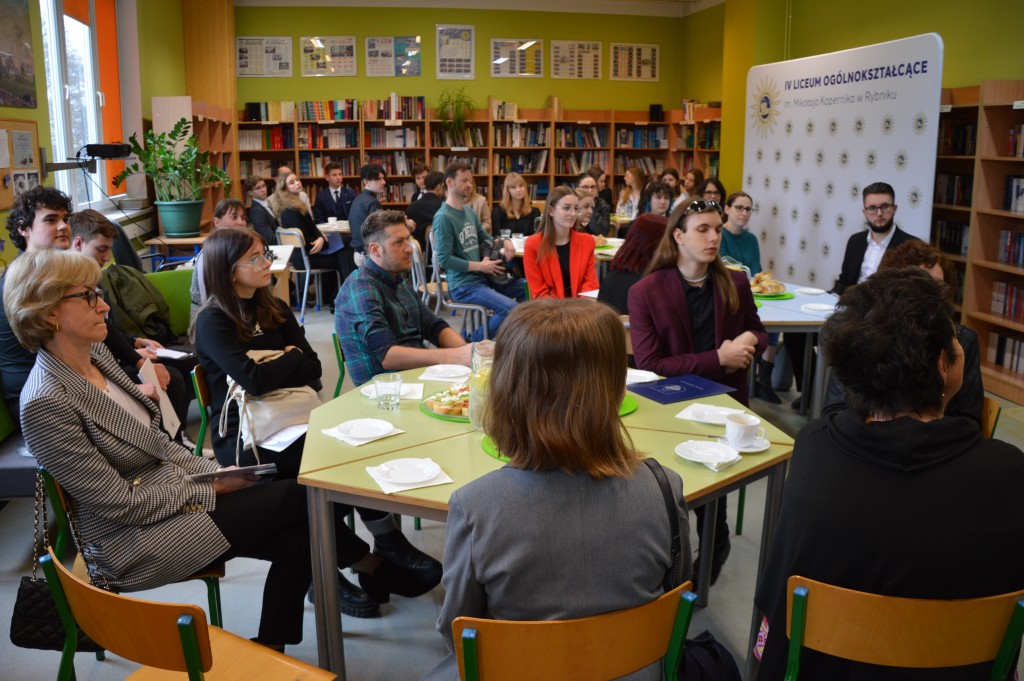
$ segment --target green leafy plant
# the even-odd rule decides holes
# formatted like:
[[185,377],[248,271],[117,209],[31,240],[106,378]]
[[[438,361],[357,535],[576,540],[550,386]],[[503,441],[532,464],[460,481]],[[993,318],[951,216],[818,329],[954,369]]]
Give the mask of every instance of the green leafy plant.
[[445,129],[454,135],[459,135],[466,129],[466,122],[474,116],[478,108],[477,102],[469,95],[465,93],[465,86],[456,90],[443,90],[439,97],[437,111]]
[[129,139],[133,153],[140,162],[129,165],[112,180],[116,188],[129,176],[142,173],[153,181],[157,201],[167,202],[200,200],[202,189],[216,182],[223,182],[227,190],[232,182],[223,170],[209,163],[210,151],[199,151],[197,138],[191,134],[191,122],[182,117],[168,133],[155,133],[151,130],[145,132],[143,138],[144,145],[139,144],[136,134],[132,134]]

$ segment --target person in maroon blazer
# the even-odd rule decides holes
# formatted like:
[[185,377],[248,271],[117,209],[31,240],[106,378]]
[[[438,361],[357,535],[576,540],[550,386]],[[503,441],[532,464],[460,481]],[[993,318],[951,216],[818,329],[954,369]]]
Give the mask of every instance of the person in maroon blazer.
[[[695,374],[735,388],[731,395],[744,405],[748,404],[747,370],[751,362],[767,348],[767,334],[758,316],[748,281],[743,273],[727,269],[719,256],[722,229],[721,208],[716,202],[690,198],[680,203],[669,216],[665,233],[643,278],[630,289],[628,299],[631,338],[636,366],[667,377],[688,374]],[[716,518],[716,538],[711,567],[711,584],[715,583],[730,550],[725,498],[721,498]],[[697,509],[699,535],[703,529],[703,510]]]

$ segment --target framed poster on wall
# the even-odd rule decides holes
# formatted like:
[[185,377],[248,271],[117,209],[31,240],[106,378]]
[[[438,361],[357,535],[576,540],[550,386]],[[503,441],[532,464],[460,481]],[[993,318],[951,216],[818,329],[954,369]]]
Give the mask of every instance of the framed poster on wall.
[[436,79],[473,80],[475,77],[474,51],[475,43],[475,27],[471,25],[448,25],[436,24],[437,56]]
[[539,78],[544,76],[543,59],[543,40],[537,39],[492,39],[489,58],[491,77],[508,77]]

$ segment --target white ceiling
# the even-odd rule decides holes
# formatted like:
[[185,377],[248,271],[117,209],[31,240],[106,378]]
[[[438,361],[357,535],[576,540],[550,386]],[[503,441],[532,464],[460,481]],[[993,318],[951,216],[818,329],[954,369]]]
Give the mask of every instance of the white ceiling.
[[[620,15],[681,17],[721,3],[726,0],[556,0],[517,0],[513,3],[502,0],[379,0],[234,0],[235,6],[246,7],[316,6],[355,7],[449,8],[454,9],[537,11]],[[458,16],[437,16],[438,20],[458,23]]]

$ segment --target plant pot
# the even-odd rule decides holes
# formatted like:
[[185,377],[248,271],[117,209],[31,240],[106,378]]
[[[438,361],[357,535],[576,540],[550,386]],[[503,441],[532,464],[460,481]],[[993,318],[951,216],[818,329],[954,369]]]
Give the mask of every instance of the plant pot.
[[196,200],[192,201],[155,201],[164,234],[169,237],[193,237],[201,234],[201,223],[204,200]]

